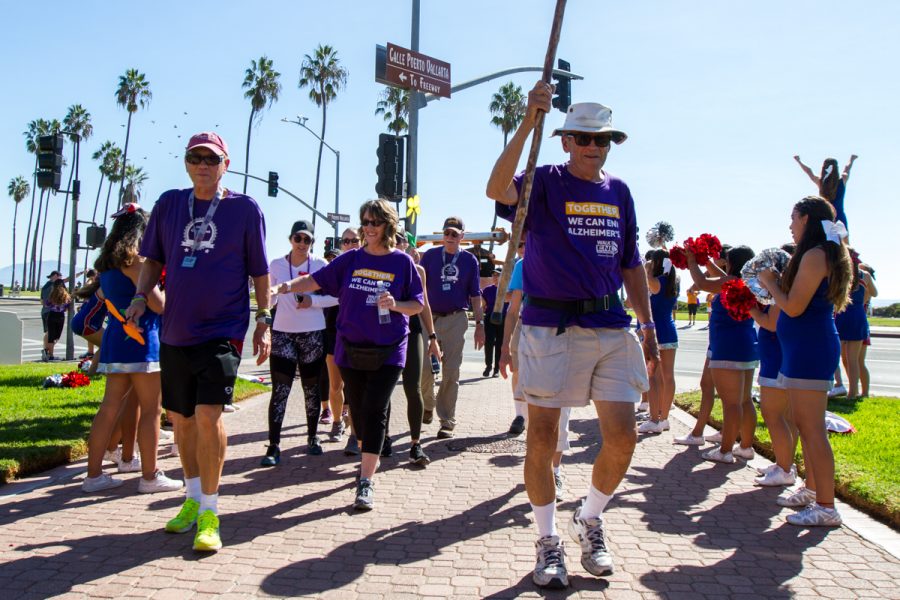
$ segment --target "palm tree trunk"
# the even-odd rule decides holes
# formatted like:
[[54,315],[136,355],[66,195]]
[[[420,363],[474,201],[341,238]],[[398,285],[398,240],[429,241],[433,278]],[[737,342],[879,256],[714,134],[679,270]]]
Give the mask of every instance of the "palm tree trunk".
[[[91,221],[96,224],[96,214],[98,209],[99,201],[102,190],[102,186],[104,182],[104,175],[101,170],[101,177],[96,198]],[[85,250],[84,267],[84,271],[87,271],[88,268],[89,250]]]
[[73,144],[73,154],[72,165],[70,169],[70,175],[67,187],[67,192],[64,198],[64,211],[60,231],[58,251],[57,270],[61,270],[61,262],[64,236],[67,220],[67,210],[74,174],[76,157],[75,156],[75,148]]
[[37,155],[35,161],[35,172],[33,176],[32,194],[29,219],[27,230],[26,241],[23,254],[22,285],[23,289],[30,289],[28,275],[28,250],[30,242],[31,229],[33,220],[36,191],[37,185],[36,186]]
[[130,136],[130,128],[133,113],[129,111],[126,132],[126,139],[123,152],[122,166],[120,183],[119,198],[117,206],[121,207],[123,204],[125,180],[125,174],[127,163],[127,155]]
[[111,190],[113,182],[112,179],[109,179],[108,191],[105,205],[105,209],[103,219],[104,227],[109,214],[109,205],[111,194]]
[[31,261],[29,288],[31,291],[37,289],[37,263],[37,243],[39,231],[40,231],[43,205],[45,191],[43,188],[40,193],[37,213],[37,217],[35,222],[34,235],[32,242]]
[[10,282],[10,290],[12,290],[14,284],[15,276],[16,254],[16,235],[17,215],[20,201],[15,202],[14,218],[12,232],[12,265],[13,265]]
[[[253,120],[256,110],[252,106],[248,126],[246,150],[245,161],[245,167],[244,172],[249,174],[249,165],[250,145],[252,126]],[[247,191],[248,178],[246,174],[244,177],[243,194],[246,195]]]
[[[319,149],[318,154],[315,185],[314,194],[314,201],[313,208],[317,210],[317,203],[320,179],[321,162],[324,144],[324,139],[326,124],[326,113],[327,101],[325,98],[324,88],[321,89],[323,103],[322,101],[323,118]],[[317,213],[314,212],[312,217],[313,221],[313,227],[315,227]]]
[[41,237],[38,261],[38,268],[37,283],[39,283],[42,275],[43,257],[43,253],[49,208],[50,200],[50,194],[48,191],[46,201],[44,205],[44,211],[43,222],[41,230]]

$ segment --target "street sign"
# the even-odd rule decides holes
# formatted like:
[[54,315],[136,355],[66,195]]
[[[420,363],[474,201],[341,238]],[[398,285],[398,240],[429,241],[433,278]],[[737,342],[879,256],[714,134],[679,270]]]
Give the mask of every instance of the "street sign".
[[343,222],[350,223],[350,214],[334,213],[329,212],[327,215],[328,219],[333,222]]
[[389,85],[413,90],[423,93],[429,93],[441,97],[449,98],[451,91],[451,67],[449,63],[388,43],[386,49],[383,53],[381,47],[376,47],[376,81]]

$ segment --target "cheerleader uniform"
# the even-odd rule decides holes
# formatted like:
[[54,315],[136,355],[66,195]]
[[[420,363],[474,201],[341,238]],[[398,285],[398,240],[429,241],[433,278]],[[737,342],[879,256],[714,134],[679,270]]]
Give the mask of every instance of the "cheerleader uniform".
[[796,317],[791,317],[782,310],[777,322],[777,331],[782,353],[782,362],[778,378],[785,388],[824,391],[829,391],[832,386],[833,376],[840,357],[840,343],[833,315],[834,305],[827,299],[828,281],[826,278],[819,286],[809,304],[802,314]]
[[[116,319],[109,319],[101,342],[98,372],[105,373],[150,373],[159,371],[159,332],[161,324],[161,316],[148,308],[138,322],[143,331],[142,335],[145,341],[144,345],[126,335],[121,322]],[[123,316],[136,291],[134,283],[118,269],[101,272],[100,276],[101,288],[105,297],[114,305]]]
[[740,370],[755,369],[759,363],[759,347],[758,340],[752,319],[737,321],[730,316],[721,301],[719,293],[713,299],[709,322],[710,357],[709,368]]
[[869,336],[869,329],[864,302],[866,289],[862,282],[861,276],[860,280],[855,290],[851,291],[850,298],[851,303],[847,306],[845,310],[835,316],[835,323],[840,341],[861,341],[866,340]]
[[[778,376],[782,361],[782,353],[777,333],[764,328],[760,327],[758,331],[758,338],[760,359],[760,363],[758,377],[758,383],[760,387],[768,387],[781,389],[782,387],[778,382]],[[764,313],[768,313],[769,307],[765,307]]]
[[665,292],[670,275],[663,274],[657,278],[660,286],[660,292],[650,295],[650,303],[652,318],[656,328],[656,335],[659,349],[676,349],[678,345],[678,338],[675,324],[672,313],[677,301],[677,294],[673,297],[668,297]]
[[105,302],[99,296],[96,292],[84,302],[76,313],[72,321],[72,329],[75,334],[84,337],[97,332],[103,329],[108,312]]

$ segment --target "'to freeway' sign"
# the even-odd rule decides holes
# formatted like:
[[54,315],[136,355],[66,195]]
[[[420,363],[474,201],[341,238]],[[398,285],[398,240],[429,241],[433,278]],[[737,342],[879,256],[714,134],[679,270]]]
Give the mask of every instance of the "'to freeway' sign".
[[424,93],[429,93],[442,97],[449,98],[451,85],[451,69],[450,64],[417,52],[389,43],[387,47],[384,78],[390,85],[410,89]]

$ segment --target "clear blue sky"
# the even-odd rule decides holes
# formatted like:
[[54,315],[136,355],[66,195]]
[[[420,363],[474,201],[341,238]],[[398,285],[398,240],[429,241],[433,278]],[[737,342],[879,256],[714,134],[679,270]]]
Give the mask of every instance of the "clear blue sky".
[[[612,150],[606,167],[631,185],[642,231],[661,219],[673,223],[678,239],[708,231],[733,244],[745,243],[757,250],[787,242],[790,207],[814,188],[791,159],[797,153],[817,171],[824,157],[834,156],[843,164],[852,152],[859,155],[845,196],[853,243],[876,269],[882,297],[900,298],[900,270],[892,253],[900,210],[889,172],[900,163],[899,82],[895,62],[900,53],[900,4],[895,2],[763,1],[750,3],[657,0],[635,3],[569,0],[558,54],[586,79],[573,84],[574,101],[599,101],[614,108],[614,124],[628,132],[630,140]],[[374,110],[382,86],[374,82],[374,45],[390,42],[409,47],[411,1],[354,2],[339,0],[327,3],[300,2],[138,3],[82,2],[10,3],[3,8],[7,28],[0,42],[8,84],[0,102],[0,173],[4,186],[15,175],[31,176],[33,157],[25,153],[22,131],[32,118],[62,118],[70,104],[82,103],[93,115],[94,135],[82,151],[83,210],[92,208],[99,174],[89,155],[106,139],[124,143],[126,112],[116,106],[114,95],[119,74],[136,67],[150,80],[154,100],[134,117],[129,157],[151,174],[144,193],[148,206],[166,189],[188,186],[181,157],[187,133],[214,128],[230,143],[234,165],[243,165],[249,107],[240,86],[250,59],[268,55],[282,74],[282,96],[253,131],[250,171],[257,174],[278,170],[281,184],[312,202],[318,144],[311,134],[279,119],[305,115],[314,131],[321,127],[321,113],[297,85],[300,63],[320,42],[334,46],[350,75],[348,86],[328,109],[326,140],[341,151],[341,211],[355,213],[360,201],[374,196],[377,134],[386,130]],[[423,203],[419,233],[437,230],[448,214],[462,215],[470,230],[487,230],[493,213],[483,187],[502,144],[502,133],[489,123],[489,99],[507,77],[428,105],[420,117],[419,192]],[[512,66],[542,64],[554,4],[553,0],[483,1],[422,1],[420,51],[451,63],[454,84]],[[270,255],[286,252],[289,223],[310,213],[286,195],[268,199],[264,183],[252,183],[250,190],[267,214]],[[325,149],[319,202],[333,211],[335,157]],[[54,200],[45,254],[54,256],[62,202]],[[562,162],[565,158],[556,139],[546,139],[540,162]],[[8,227],[0,243],[0,267],[12,262]],[[20,261],[30,199],[19,210]],[[7,197],[0,205],[2,223],[12,222],[13,202]],[[510,78],[525,89],[534,84],[536,73]],[[547,131],[563,122],[562,112],[548,116]],[[65,31],[48,32],[45,27],[64,24],[76,35],[74,41]],[[231,176],[225,183],[237,189],[242,182]]]

